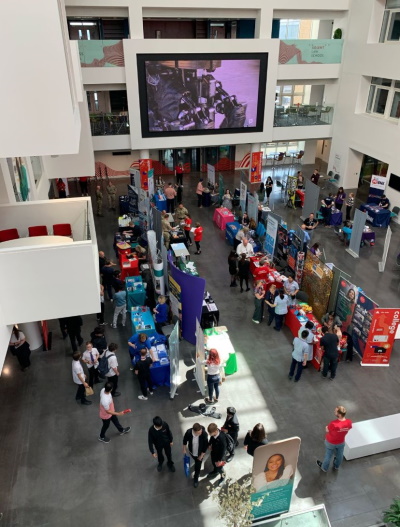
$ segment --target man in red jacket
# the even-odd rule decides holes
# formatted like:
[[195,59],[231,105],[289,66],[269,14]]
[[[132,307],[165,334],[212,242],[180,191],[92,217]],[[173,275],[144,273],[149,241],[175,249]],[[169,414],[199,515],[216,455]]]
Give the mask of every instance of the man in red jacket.
[[323,463],[319,460],[316,461],[318,467],[324,472],[328,471],[332,456],[335,455],[333,462],[333,466],[334,470],[338,470],[343,460],[343,454],[345,443],[345,438],[347,434],[352,427],[352,421],[346,418],[346,408],[343,406],[339,406],[335,408],[335,415],[337,419],[330,422],[326,427],[325,446],[326,448]]
[[203,230],[199,222],[196,222],[196,227],[194,231],[194,240],[196,245],[197,251],[194,253],[197,255],[201,254],[200,241],[202,240]]

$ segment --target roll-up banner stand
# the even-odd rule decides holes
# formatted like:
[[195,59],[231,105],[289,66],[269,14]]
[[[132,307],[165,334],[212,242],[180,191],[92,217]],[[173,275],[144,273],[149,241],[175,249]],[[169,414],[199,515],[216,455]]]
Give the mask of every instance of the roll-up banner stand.
[[173,399],[177,395],[177,390],[180,383],[179,366],[179,323],[177,322],[175,326],[168,339],[169,347],[170,373],[170,399]]
[[300,218],[304,221],[308,217],[310,213],[316,214],[320,207],[320,187],[307,179],[305,182],[305,195],[304,206]]
[[351,231],[350,243],[348,248],[346,250],[349,254],[355,258],[359,258],[359,254],[362,237],[363,232],[367,218],[367,214],[363,213],[358,209],[356,209],[353,221],[353,225]]
[[205,365],[202,363],[205,359],[205,343],[204,334],[199,322],[196,318],[196,345],[195,349],[196,355],[194,359],[196,364],[194,373],[195,375],[195,379],[199,388],[201,394],[204,398],[206,392],[205,391],[206,382],[205,369]]
[[384,244],[384,247],[382,261],[378,262],[378,266],[379,272],[384,272],[385,267],[387,258],[388,252],[390,245],[392,235],[392,231],[388,225]]

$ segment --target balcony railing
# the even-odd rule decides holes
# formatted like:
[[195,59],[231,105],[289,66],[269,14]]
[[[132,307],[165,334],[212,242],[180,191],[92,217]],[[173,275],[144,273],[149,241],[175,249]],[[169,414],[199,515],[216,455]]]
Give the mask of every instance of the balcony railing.
[[124,57],[122,40],[78,40],[81,67],[124,67]]
[[339,39],[300,39],[296,40],[280,40],[279,64],[336,64],[341,63],[343,40]]
[[285,108],[282,106],[275,106],[274,127],[301,126],[306,126],[327,125],[332,124],[333,114],[333,106],[328,106],[296,105],[297,106]]
[[91,114],[90,117],[91,130],[92,136],[109,135],[125,135],[130,133],[129,117],[126,115],[104,114]]

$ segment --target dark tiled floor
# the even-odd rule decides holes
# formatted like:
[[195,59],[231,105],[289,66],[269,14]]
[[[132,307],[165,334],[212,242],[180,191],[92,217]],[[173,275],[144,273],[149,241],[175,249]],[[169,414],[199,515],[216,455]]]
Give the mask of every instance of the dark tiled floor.
[[[130,335],[129,328],[107,329],[108,340],[120,344],[119,357],[122,373],[120,381],[122,396],[115,401],[117,409],[132,407],[133,413],[120,420],[134,429],[122,438],[111,429],[111,444],[98,443],[99,421],[96,395],[92,407],[80,407],[74,401],[75,388],[71,380],[71,361],[69,344],[61,339],[57,321],[50,321],[53,337],[53,351],[33,353],[31,370],[23,375],[18,371],[14,357],[8,355],[5,365],[11,372],[0,377],[0,387],[2,426],[0,430],[1,452],[0,508],[4,513],[3,524],[7,526],[40,527],[71,527],[77,525],[117,527],[143,526],[150,527],[191,525],[195,527],[217,525],[215,504],[211,499],[204,480],[197,490],[184,478],[181,461],[181,441],[183,432],[198,419],[186,410],[187,404],[200,401],[192,373],[193,346],[181,342],[182,366],[182,384],[174,401],[169,400],[167,388],[160,388],[148,402],[137,401],[138,387],[131,373],[125,344]],[[221,312],[220,323],[228,326],[230,336],[238,355],[239,371],[222,386],[220,410],[231,404],[237,408],[241,426],[240,439],[256,422],[264,422],[271,440],[298,435],[302,440],[292,510],[304,509],[314,504],[325,503],[334,527],[365,527],[379,523],[381,512],[400,491],[400,450],[344,463],[339,473],[322,474],[315,465],[315,458],[323,454],[324,425],[333,418],[332,411],[337,404],[344,404],[355,421],[396,413],[400,393],[398,344],[389,368],[360,368],[358,362],[340,364],[336,382],[324,382],[315,370],[307,369],[299,384],[290,383],[286,376],[290,360],[291,336],[287,329],[278,335],[264,324],[257,326],[251,323],[253,304],[251,293],[241,294],[229,285],[227,258],[229,248],[222,233],[212,223],[213,209],[196,209],[194,190],[198,178],[185,176],[184,203],[206,229],[201,256],[193,256]],[[399,227],[395,225],[386,273],[378,274],[377,263],[381,259],[385,231],[378,230],[376,247],[363,247],[358,261],[347,254],[330,229],[318,228],[314,240],[322,242],[328,258],[351,275],[353,280],[383,306],[396,306],[399,302],[399,274],[392,271],[394,257],[399,248]],[[168,421],[175,436],[174,452],[177,474],[155,472],[155,463],[148,452],[146,436],[152,417],[158,413]],[[112,239],[116,218],[106,210],[105,217],[96,220],[99,248],[112,255]],[[251,470],[251,458],[240,448],[226,473],[237,479]],[[297,225],[300,212],[283,207],[279,191],[272,194],[276,210],[284,216],[290,225]],[[95,315],[85,315],[83,338],[88,337],[96,322]],[[232,188],[238,184],[239,174],[224,174],[226,185]],[[119,193],[125,193],[127,179],[118,179]],[[276,170],[278,178],[295,168],[284,167]],[[111,320],[112,306],[107,302],[106,319]],[[312,172],[311,167],[302,167],[306,176]]]

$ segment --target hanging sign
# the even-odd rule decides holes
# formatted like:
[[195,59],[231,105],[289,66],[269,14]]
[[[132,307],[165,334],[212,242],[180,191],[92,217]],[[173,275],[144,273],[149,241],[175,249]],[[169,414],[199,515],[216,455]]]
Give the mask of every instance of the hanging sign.
[[250,179],[250,183],[254,183],[261,182],[262,174],[262,152],[253,152],[251,155]]

